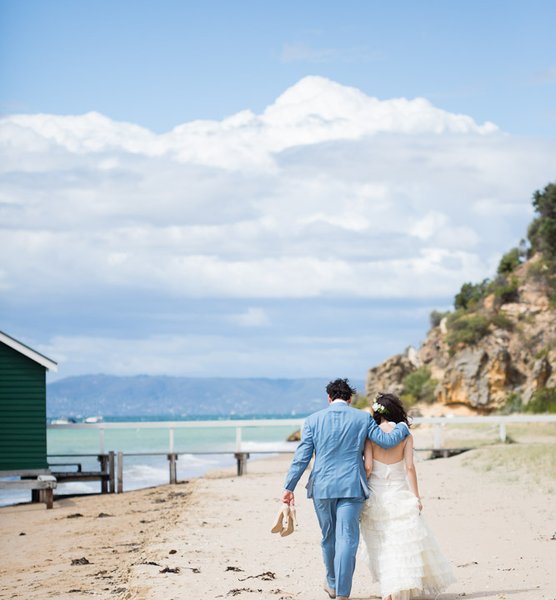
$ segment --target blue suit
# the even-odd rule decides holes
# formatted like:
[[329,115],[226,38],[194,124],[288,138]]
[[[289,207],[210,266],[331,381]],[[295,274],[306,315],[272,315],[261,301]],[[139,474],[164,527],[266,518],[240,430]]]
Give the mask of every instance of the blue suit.
[[307,485],[308,497],[312,498],[322,534],[322,548],[328,586],[336,590],[337,596],[349,596],[355,567],[355,558],[359,541],[359,518],[363,503],[369,494],[363,460],[363,452],[366,438],[385,448],[390,448],[401,442],[410,432],[404,422],[398,425],[390,434],[384,433],[376,424],[369,413],[352,408],[344,401],[334,401],[329,407],[311,415],[305,420],[301,439],[286,478],[285,489],[293,491],[315,453],[315,462]]

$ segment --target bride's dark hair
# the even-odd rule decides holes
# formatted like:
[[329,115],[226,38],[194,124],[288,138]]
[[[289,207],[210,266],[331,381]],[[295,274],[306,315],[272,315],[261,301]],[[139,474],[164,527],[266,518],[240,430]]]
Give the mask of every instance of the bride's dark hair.
[[377,410],[373,410],[373,418],[378,425],[380,424],[383,416],[387,421],[391,421],[396,423],[403,422],[410,426],[410,423],[404,406],[400,399],[396,395],[389,393],[378,393],[373,404],[376,403],[384,408]]

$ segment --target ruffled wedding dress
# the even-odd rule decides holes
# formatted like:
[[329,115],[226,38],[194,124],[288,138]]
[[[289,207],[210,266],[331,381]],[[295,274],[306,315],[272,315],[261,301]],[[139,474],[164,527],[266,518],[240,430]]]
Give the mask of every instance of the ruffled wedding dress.
[[404,461],[388,465],[373,459],[373,468],[369,481],[371,495],[364,505],[361,516],[362,559],[368,564],[374,580],[379,582],[383,598],[391,594],[393,600],[406,600],[427,594],[435,596],[441,592],[451,583],[455,581],[450,565],[443,555],[437,543],[419,511],[417,499],[410,490],[406,477]]

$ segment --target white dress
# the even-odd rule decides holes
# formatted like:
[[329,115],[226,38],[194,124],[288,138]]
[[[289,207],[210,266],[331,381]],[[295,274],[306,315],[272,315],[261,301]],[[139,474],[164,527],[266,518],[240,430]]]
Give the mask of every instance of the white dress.
[[369,481],[371,495],[364,505],[361,516],[362,557],[369,567],[374,580],[379,582],[382,596],[392,595],[392,600],[408,600],[424,594],[437,595],[455,580],[451,566],[443,555],[437,543],[419,511],[418,500],[411,491],[407,481],[404,460],[388,465],[373,459],[373,468]]

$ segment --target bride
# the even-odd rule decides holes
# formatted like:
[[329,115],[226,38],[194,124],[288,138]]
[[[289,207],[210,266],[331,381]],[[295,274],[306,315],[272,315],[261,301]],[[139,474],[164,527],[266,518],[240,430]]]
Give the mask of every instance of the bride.
[[[361,516],[362,551],[374,580],[380,582],[381,594],[384,600],[408,600],[424,593],[437,595],[455,580],[451,569],[421,515],[422,508],[413,456],[413,437],[409,436],[394,448],[386,450],[367,440],[364,453],[365,467],[371,494],[364,506]],[[397,422],[408,422],[405,409],[398,397],[392,394],[378,394],[373,405],[374,419],[384,432],[390,432]]]

